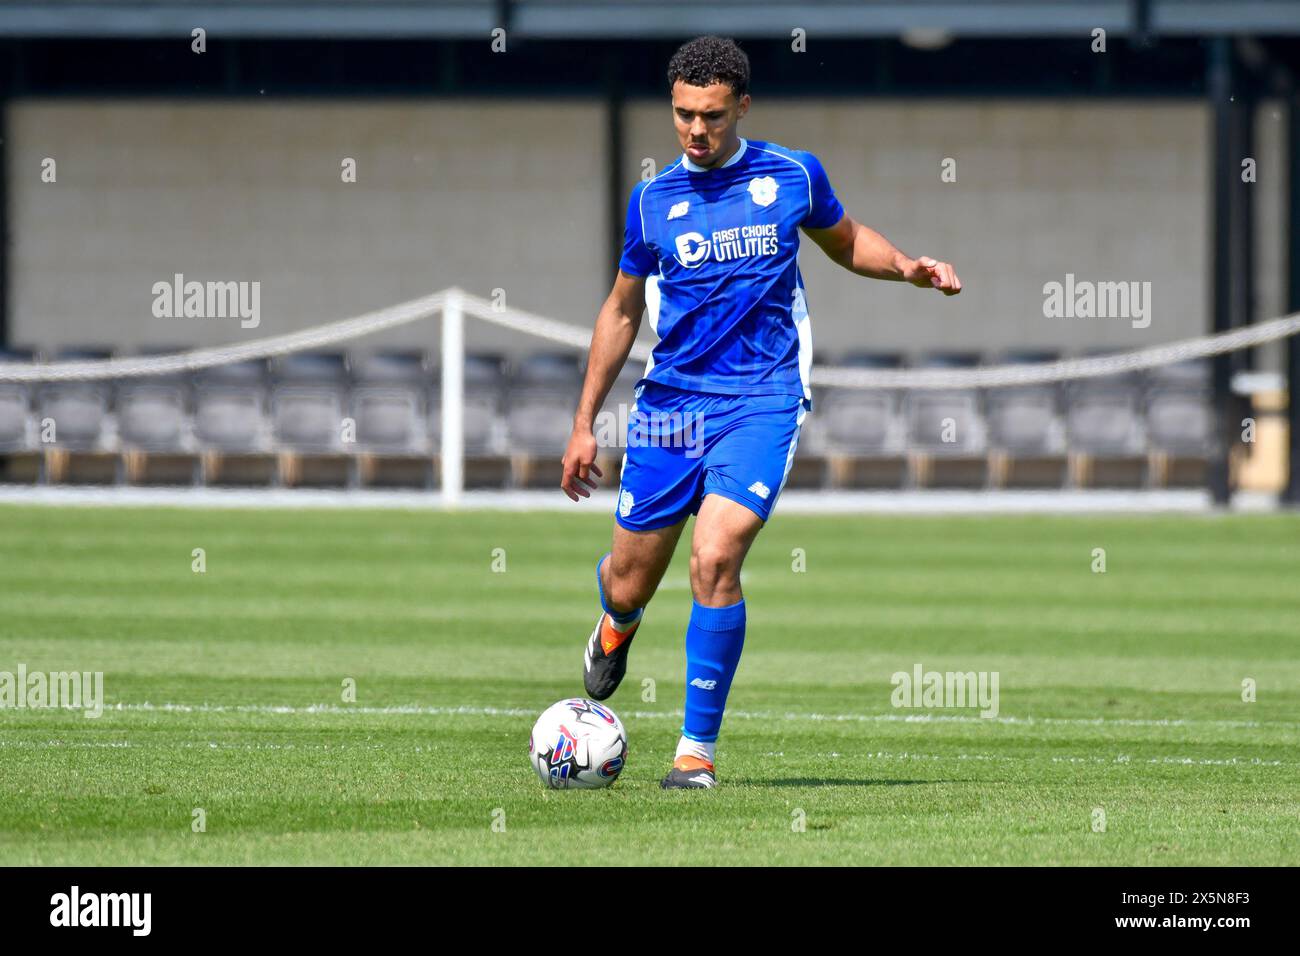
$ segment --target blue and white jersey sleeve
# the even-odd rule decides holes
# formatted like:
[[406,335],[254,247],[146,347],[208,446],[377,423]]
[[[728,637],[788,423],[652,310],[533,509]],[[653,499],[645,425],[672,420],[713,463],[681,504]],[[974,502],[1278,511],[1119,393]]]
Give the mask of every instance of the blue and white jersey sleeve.
[[808,215],[799,224],[805,228],[821,229],[833,227],[845,214],[844,208],[836,196],[831,186],[827,175],[819,159],[811,153],[803,151],[792,151],[793,155],[803,164],[808,174],[810,199]]
[[641,197],[646,185],[644,181],[638,183],[632,190],[626,214],[624,244],[622,255],[619,264],[619,269],[626,274],[639,277],[646,277],[660,272],[657,258],[647,245],[643,230],[643,222],[641,214]]

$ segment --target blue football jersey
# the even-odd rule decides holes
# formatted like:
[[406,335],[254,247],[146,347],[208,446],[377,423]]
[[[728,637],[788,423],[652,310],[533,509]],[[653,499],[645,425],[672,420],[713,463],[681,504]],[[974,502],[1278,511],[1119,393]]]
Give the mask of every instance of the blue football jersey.
[[835,225],[845,213],[815,155],[763,141],[741,139],[739,148],[721,168],[703,169],[684,155],[653,179],[636,184],[629,199],[620,269],[630,275],[646,277],[647,319],[659,337],[644,378],[690,391],[725,394],[798,395],[810,402],[811,333],[805,293],[797,262],[801,227],[826,228]]

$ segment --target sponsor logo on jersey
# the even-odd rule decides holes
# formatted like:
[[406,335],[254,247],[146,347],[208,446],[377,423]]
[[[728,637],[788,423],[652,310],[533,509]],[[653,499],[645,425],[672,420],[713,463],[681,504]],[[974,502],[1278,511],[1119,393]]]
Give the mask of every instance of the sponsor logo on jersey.
[[685,215],[689,207],[689,201],[684,200],[673,205],[670,209],[667,216],[667,220],[670,221]]
[[677,236],[675,241],[677,261],[686,268],[696,268],[709,256],[711,242],[698,232],[688,232]]
[[758,256],[774,256],[779,252],[780,246],[777,223],[756,223],[714,231],[708,238],[697,232],[688,232],[675,237],[676,261],[686,268],[697,268],[709,259],[715,262],[726,262]]

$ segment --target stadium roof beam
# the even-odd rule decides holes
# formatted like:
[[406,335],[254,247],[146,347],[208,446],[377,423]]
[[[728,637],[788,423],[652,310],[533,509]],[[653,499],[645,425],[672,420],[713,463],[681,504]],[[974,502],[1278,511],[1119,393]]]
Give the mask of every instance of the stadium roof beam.
[[[787,37],[795,27],[834,38],[895,37],[917,27],[916,4],[897,0],[794,2],[787,0],[629,0],[612,5],[604,0],[434,0],[424,4],[391,0],[228,0],[0,0],[0,37],[183,37],[197,26],[224,37],[343,38],[487,38],[495,27],[506,27],[519,38],[578,39],[587,38],[674,39],[715,31],[742,38]],[[1237,34],[1300,36],[1300,3],[1295,0],[1240,0],[1230,3],[1190,0],[991,0],[967,3],[950,1],[925,5],[925,26],[958,37],[1088,36],[1095,27],[1125,37]]]
[[[1211,108],[1210,163],[1210,300],[1213,331],[1217,334],[1249,323],[1253,276],[1250,239],[1252,191],[1242,179],[1240,160],[1249,153],[1251,99],[1247,92],[1234,40],[1220,36],[1211,41],[1207,61],[1207,91]],[[1232,491],[1231,450],[1240,439],[1241,401],[1232,393],[1231,380],[1236,360],[1231,352],[1213,358],[1213,402],[1216,424],[1216,441],[1209,468],[1208,483],[1214,502],[1222,506],[1230,503]]]
[[[1287,101],[1287,148],[1289,173],[1286,177],[1287,202],[1287,311],[1300,312],[1300,75],[1292,73]],[[1288,444],[1288,480],[1283,492],[1283,502],[1300,507],[1300,336],[1290,336],[1286,349]]]

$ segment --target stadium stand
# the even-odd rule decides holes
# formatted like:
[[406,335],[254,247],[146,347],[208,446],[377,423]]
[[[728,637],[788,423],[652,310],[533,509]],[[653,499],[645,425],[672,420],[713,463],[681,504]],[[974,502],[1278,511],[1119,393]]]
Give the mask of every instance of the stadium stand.
[[[441,408],[438,362],[419,349],[371,352],[306,352],[265,360],[235,362],[190,374],[167,374],[108,382],[0,383],[0,483],[377,487],[437,488]],[[1195,361],[1097,379],[981,390],[864,390],[818,387],[787,487],[818,488],[1115,488],[1203,486],[1213,446],[1209,364]],[[464,417],[467,488],[550,488],[568,435],[584,369],[576,353],[547,351],[510,361],[495,352],[466,355]],[[628,414],[643,364],[629,361],[610,392],[595,430],[602,449],[598,461],[608,480],[617,480]],[[898,353],[849,352],[825,363],[834,368],[902,369],[909,366]],[[971,368],[982,360],[972,353],[932,353],[919,357],[916,368]],[[989,364],[1042,363],[1061,357],[1049,351],[1017,351],[983,358]],[[76,347],[51,356],[62,361],[109,357],[105,349]],[[29,348],[0,354],[0,361],[33,362],[41,357]]]

